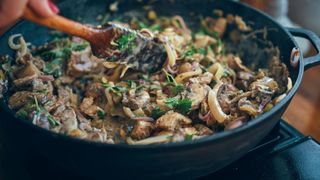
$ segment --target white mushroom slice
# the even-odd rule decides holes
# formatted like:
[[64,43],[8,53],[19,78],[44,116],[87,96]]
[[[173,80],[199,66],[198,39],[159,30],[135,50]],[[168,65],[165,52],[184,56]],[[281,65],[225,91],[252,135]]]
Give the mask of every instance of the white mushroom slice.
[[222,123],[229,118],[229,116],[223,112],[218,100],[218,92],[220,88],[223,84],[222,82],[218,81],[218,82],[214,87],[213,89],[209,91],[208,98],[208,104],[213,117],[220,123]]

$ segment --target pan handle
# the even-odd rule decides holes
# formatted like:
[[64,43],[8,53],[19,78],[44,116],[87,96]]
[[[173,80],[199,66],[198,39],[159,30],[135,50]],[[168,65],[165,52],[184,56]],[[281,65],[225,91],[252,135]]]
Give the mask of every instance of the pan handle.
[[313,32],[305,29],[299,28],[287,28],[287,29],[293,36],[300,37],[308,39],[315,48],[317,52],[317,54],[313,56],[305,58],[303,62],[305,69],[306,70],[312,67],[320,64],[320,38]]

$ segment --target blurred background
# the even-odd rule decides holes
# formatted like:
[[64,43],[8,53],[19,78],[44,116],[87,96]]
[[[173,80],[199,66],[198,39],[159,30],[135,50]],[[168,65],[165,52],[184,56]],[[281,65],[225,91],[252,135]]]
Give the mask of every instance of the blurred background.
[[[293,99],[283,118],[295,127],[305,135],[310,135],[320,141],[320,70],[320,66],[306,71],[300,87],[296,95]],[[251,5],[267,13],[283,25],[291,27],[300,27],[308,29],[320,35],[320,25],[319,21],[320,13],[320,0],[247,0],[240,0]],[[304,56],[307,57],[316,53],[313,47],[305,40],[298,39],[298,42],[304,52]]]

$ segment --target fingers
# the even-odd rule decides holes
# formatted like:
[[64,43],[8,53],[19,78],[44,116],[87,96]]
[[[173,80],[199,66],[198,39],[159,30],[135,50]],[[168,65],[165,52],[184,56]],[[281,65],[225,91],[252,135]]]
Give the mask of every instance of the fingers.
[[29,0],[29,3],[28,3],[30,7],[31,8],[39,15],[44,17],[48,17],[59,12],[59,10],[56,5],[54,5],[51,1],[47,0]]
[[27,3],[27,0],[0,0],[0,29],[4,29],[7,26],[13,23],[22,15],[24,8]]

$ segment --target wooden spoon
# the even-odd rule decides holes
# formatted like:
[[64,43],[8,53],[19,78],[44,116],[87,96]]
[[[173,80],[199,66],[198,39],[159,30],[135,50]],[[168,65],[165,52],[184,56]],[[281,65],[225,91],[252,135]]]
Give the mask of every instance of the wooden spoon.
[[[133,69],[145,72],[156,71],[162,68],[162,66],[167,56],[164,46],[153,38],[147,37],[136,31],[129,29],[117,24],[113,24],[109,23],[105,25],[97,27],[93,27],[82,24],[63,17],[58,15],[54,15],[48,18],[40,17],[28,7],[26,7],[23,14],[23,18],[33,22],[53,29],[58,30],[73,36],[77,36],[87,40],[90,44],[93,54],[98,57],[106,58],[106,60],[116,58],[117,60],[121,60],[121,63],[126,63],[130,65]],[[123,35],[127,35],[131,33],[135,37],[134,40],[135,46],[130,47],[120,52],[114,44],[112,46],[111,42],[116,39],[121,37]]]

